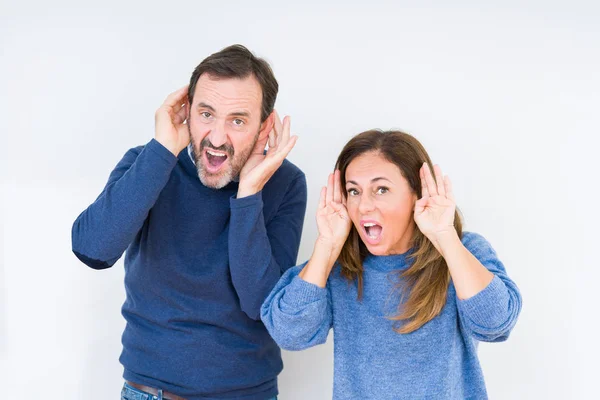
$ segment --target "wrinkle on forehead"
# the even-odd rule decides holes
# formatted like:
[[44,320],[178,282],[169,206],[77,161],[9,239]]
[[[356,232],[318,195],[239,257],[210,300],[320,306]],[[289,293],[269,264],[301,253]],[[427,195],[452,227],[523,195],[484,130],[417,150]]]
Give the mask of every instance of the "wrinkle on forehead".
[[260,115],[262,95],[262,91],[259,83],[253,75],[243,79],[235,78],[212,79],[208,74],[203,74],[198,81],[195,91],[194,98],[194,104],[205,103],[213,107],[218,114],[227,114],[242,111],[248,112],[251,116],[256,113]]
[[370,185],[372,179],[378,177],[382,177],[387,179],[393,183],[398,184],[403,178],[402,174],[398,166],[387,160],[379,152],[371,151],[360,155],[350,162],[346,170],[345,178],[346,182],[350,181],[354,181],[361,185]]

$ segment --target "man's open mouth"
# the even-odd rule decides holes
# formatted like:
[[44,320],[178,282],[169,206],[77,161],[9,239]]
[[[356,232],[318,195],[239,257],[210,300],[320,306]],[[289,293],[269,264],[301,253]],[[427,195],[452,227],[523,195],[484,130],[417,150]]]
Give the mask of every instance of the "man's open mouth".
[[228,158],[228,154],[227,153],[215,151],[210,149],[206,149],[204,153],[206,158],[207,163],[207,169],[211,172],[217,172],[222,166]]

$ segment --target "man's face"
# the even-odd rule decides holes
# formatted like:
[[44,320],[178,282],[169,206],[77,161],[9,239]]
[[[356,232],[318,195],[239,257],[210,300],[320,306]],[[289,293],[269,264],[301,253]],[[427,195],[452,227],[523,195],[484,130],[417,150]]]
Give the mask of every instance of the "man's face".
[[262,138],[268,134],[266,124],[261,124],[262,91],[259,83],[253,75],[243,79],[230,78],[216,79],[205,73],[201,75],[197,83],[188,119],[188,126],[199,178],[205,186],[217,189],[224,187],[233,179],[238,176],[242,168],[248,159],[260,136]]

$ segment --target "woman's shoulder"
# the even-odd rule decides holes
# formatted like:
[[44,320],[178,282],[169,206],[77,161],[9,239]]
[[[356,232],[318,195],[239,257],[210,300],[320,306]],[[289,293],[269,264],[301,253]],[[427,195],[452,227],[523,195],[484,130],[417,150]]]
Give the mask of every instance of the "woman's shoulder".
[[471,244],[477,244],[481,245],[484,244],[489,243],[485,237],[479,233],[467,231],[463,231],[461,240],[464,245]]
[[474,255],[478,258],[478,256],[489,255],[495,256],[496,254],[490,242],[482,235],[478,233],[465,231],[462,235],[461,241],[465,247]]

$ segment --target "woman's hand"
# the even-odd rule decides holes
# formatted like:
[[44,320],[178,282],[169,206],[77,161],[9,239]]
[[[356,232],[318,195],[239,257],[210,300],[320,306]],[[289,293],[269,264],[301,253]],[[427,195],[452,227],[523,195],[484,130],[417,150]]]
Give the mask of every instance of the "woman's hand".
[[310,260],[300,273],[299,277],[308,282],[312,283],[321,287],[325,287],[329,275],[338,257],[351,229],[352,223],[344,203],[344,198],[341,191],[340,173],[337,169],[334,174],[329,174],[327,187],[322,188],[316,216],[319,234]]
[[329,174],[327,187],[323,187],[320,194],[320,198],[316,216],[318,229],[319,233],[317,241],[331,246],[333,250],[337,250],[338,254],[347,239],[352,223],[343,200],[344,198],[341,191],[340,173],[337,169],[334,174]]
[[422,198],[415,203],[414,215],[414,219],[419,229],[434,245],[439,251],[440,249],[438,244],[439,238],[448,234],[457,234],[454,225],[454,219],[456,207],[451,185],[450,178],[442,176],[442,171],[438,165],[434,165],[435,180],[427,163],[424,163],[420,170],[420,174],[422,189]]

